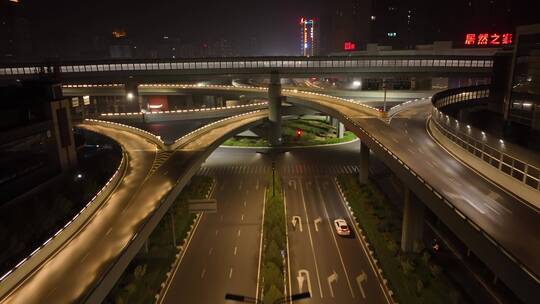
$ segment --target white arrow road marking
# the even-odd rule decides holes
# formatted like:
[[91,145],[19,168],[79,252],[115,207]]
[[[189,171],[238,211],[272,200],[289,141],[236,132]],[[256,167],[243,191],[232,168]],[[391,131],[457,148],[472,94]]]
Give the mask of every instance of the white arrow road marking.
[[320,217],[316,218],[314,221],[315,231],[319,232],[317,231],[319,231],[318,224],[320,224],[322,222],[322,218]]
[[309,293],[312,294],[312,292],[310,280],[309,275],[309,271],[304,269],[302,269],[298,271],[298,274],[297,279],[299,288],[299,292],[302,292],[303,288],[303,282],[306,281],[307,281],[307,285]]
[[362,284],[363,282],[367,281],[367,277],[366,273],[362,271],[362,273],[358,276],[356,277],[356,281],[361,292],[361,294],[364,299],[366,298],[365,293],[363,289]]
[[332,285],[333,282],[337,282],[338,278],[338,274],[337,274],[334,269],[333,272],[327,279],[331,295],[332,298],[334,298],[334,293]]
[[300,216],[293,216],[292,219],[292,223],[293,229],[295,229],[297,224],[299,225],[299,228],[300,232],[303,232],[303,230],[301,218]]
[[289,180],[289,187],[293,187],[294,189],[295,191],[296,189],[296,184],[295,180]]

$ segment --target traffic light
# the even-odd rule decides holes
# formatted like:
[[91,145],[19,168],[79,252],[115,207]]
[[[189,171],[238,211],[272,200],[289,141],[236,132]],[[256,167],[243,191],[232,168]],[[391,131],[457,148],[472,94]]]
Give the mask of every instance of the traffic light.
[[297,137],[301,137],[303,135],[303,131],[300,129],[296,129],[296,135]]

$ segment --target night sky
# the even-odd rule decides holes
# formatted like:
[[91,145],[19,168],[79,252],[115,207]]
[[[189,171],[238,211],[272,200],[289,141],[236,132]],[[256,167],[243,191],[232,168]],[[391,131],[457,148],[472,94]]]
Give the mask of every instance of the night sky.
[[[112,39],[112,30],[119,29],[126,31],[129,45],[150,49],[162,43],[161,38],[167,36],[177,44],[210,45],[220,39],[227,39],[237,55],[300,55],[299,36],[299,19],[303,16],[319,18],[330,13],[322,10],[327,3],[348,2],[344,0],[273,0],[269,1],[243,0],[191,0],[187,1],[153,0],[20,0],[19,13],[27,20],[28,36],[31,41],[31,55],[45,58],[77,56],[84,58],[92,58],[96,56],[105,56]],[[465,33],[487,31],[512,32],[515,24],[527,24],[540,22],[537,12],[531,9],[533,0],[494,0],[496,9],[490,10],[490,0],[372,0],[372,6],[384,9],[391,6],[415,7],[413,17],[416,27],[408,34],[419,44],[442,40],[460,41]],[[371,29],[382,31],[383,36],[388,31],[396,31],[396,28],[386,28],[390,21]],[[380,34],[358,43],[379,42]],[[470,2],[474,8],[465,12]],[[400,9],[401,14],[406,14],[406,9]],[[400,23],[398,31],[405,30]]]
[[190,41],[210,41],[221,38],[230,39],[236,45],[244,43],[240,40],[256,36],[258,45],[268,54],[298,53],[298,21],[301,15],[320,15],[320,0],[287,1],[283,0],[261,1],[233,0],[229,1],[185,1],[153,0],[147,1],[113,0],[74,1],[70,0],[26,0],[25,5],[31,15],[30,22],[42,25],[34,28],[40,31],[39,37],[52,37],[59,40],[67,40],[76,36],[110,35],[113,28],[125,29],[132,39],[153,39],[164,35]]

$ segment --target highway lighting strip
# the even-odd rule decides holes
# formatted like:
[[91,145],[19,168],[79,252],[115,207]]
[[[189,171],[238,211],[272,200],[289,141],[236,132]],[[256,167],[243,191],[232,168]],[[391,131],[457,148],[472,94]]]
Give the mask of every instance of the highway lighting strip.
[[99,124],[111,125],[113,127],[117,127],[121,129],[128,129],[128,131],[134,131],[135,133],[140,135],[144,137],[149,137],[151,141],[153,141],[159,145],[163,150],[166,146],[165,142],[158,136],[154,135],[154,134],[144,130],[134,127],[127,125],[114,122],[100,120],[92,119],[85,119],[85,121],[91,122]]
[[432,96],[428,97],[426,97],[409,100],[400,104],[396,105],[392,107],[387,111],[386,120],[387,124],[389,124],[392,117],[402,111],[405,110],[411,106],[430,102],[432,98]]
[[[16,266],[0,277],[0,285],[6,279],[10,277],[10,274],[15,275],[17,271],[34,257],[37,253],[41,252],[45,248],[52,250],[55,250],[60,247],[64,243],[55,244],[57,239],[59,241],[59,235],[68,228],[76,227],[74,229],[83,225],[85,221],[89,219],[99,208],[108,196],[108,192],[114,188],[119,183],[121,174],[126,170],[127,157],[123,148],[122,149],[122,157],[120,163],[115,172],[102,188],[94,196],[76,215],[61,228],[51,237],[38,247],[29,255],[19,262]],[[65,238],[70,238],[72,236],[60,235]],[[28,273],[22,275],[24,280]],[[48,254],[44,259],[48,258],[50,254]],[[3,293],[0,297],[1,299],[4,295]],[[30,268],[28,272],[33,271]],[[86,212],[84,210],[92,210]],[[38,264],[38,261],[33,262]],[[5,292],[9,292],[11,289]],[[73,233],[77,231],[76,229]]]
[[260,106],[264,106],[268,104],[267,102],[258,102],[260,103],[255,103],[239,105],[221,107],[201,108],[190,109],[180,110],[165,111],[147,112],[134,112],[112,113],[103,113],[99,116],[121,116],[140,115],[144,115],[142,114],[148,115],[163,114],[186,113],[200,112],[211,111],[218,111],[234,109],[251,108]]
[[[121,258],[126,250],[130,247],[137,237],[140,231],[143,231],[150,221],[151,217],[146,217],[141,224],[139,229],[125,245],[120,250],[118,254],[111,263],[109,263],[102,273],[97,279],[95,284],[81,296],[85,299],[99,286],[99,282],[102,282],[106,276],[117,263]],[[152,212],[160,209],[162,205],[166,200],[168,196],[168,193],[162,197],[157,205]],[[255,111],[234,116],[234,117],[246,115],[250,113],[260,112],[260,110]],[[171,189],[174,189],[178,183],[182,179],[178,179],[177,182]],[[226,119],[233,118],[231,117]]]
[[71,85],[67,84],[69,85],[62,85],[62,88],[105,88],[110,88],[123,87],[126,85],[122,84],[79,84]]
[[[434,106],[432,110],[435,125],[440,132],[449,139],[457,144],[475,157],[485,162],[503,173],[512,177],[522,183],[536,190],[540,191],[540,179],[530,174],[529,169],[531,169],[540,174],[540,169],[517,158],[505,153],[499,149],[481,142],[474,138],[460,131],[460,124],[465,125],[454,118],[456,131],[442,125],[442,120],[447,126],[450,122],[450,117],[442,112]],[[484,151],[488,149],[495,151],[500,155],[499,159]],[[518,172],[523,177],[515,177],[513,172]],[[516,168],[516,163],[523,165],[523,169]],[[511,172],[504,172],[503,167],[509,168]],[[467,132],[471,132],[472,128],[467,124]],[[492,165],[492,161],[498,164],[496,167]],[[486,133],[481,130],[481,134],[485,137]],[[506,162],[505,159],[511,160],[511,163]],[[504,141],[500,142],[504,147]]]
[[[237,90],[242,89],[263,92],[267,92],[268,88],[264,87],[244,86],[215,85],[189,84],[141,84],[140,87],[166,87],[188,89],[214,89]],[[315,92],[305,91],[294,89],[282,89],[281,91],[287,93],[313,95],[328,98],[332,100],[344,102],[363,107],[371,111],[377,112],[372,114],[380,115],[385,112],[381,110],[371,106],[363,104],[353,99],[348,99]]]
[[379,280],[379,284],[383,286],[383,291],[387,294],[386,298],[390,300],[391,303],[397,304],[393,297],[394,293],[388,285],[388,280],[384,278],[383,271],[380,267],[377,259],[370,247],[371,247],[365,236],[357,218],[348,201],[336,177],[334,177],[334,181],[338,188],[341,196],[343,200],[347,205],[348,211],[354,220],[354,224],[359,232],[360,234],[361,240],[365,246],[366,250],[368,253],[368,258],[370,261],[372,266],[377,267],[374,269]]
[[435,59],[431,57],[403,56],[399,58],[391,58],[379,57],[382,59],[359,57],[355,58],[347,57],[321,57],[322,60],[313,60],[313,58],[298,57],[293,60],[284,60],[278,57],[257,58],[253,60],[232,59],[217,61],[186,61],[164,62],[160,61],[148,62],[118,61],[122,63],[78,63],[74,62],[69,65],[49,65],[43,64],[36,66],[20,66],[12,67],[6,66],[0,67],[0,75],[33,75],[41,73],[48,74],[59,73],[94,73],[98,72],[103,73],[118,71],[144,71],[185,70],[189,71],[198,70],[248,70],[281,68],[286,69],[300,69],[313,68],[322,69],[341,68],[354,70],[360,68],[403,68],[410,69],[422,67],[427,68],[457,68],[480,69],[492,68],[494,60],[482,58],[472,58],[465,56],[455,56],[451,59]]
[[[470,219],[460,211],[449,201],[440,193],[431,186],[431,192],[438,197],[440,197],[443,202],[459,216],[476,230],[478,231],[490,242],[506,256],[512,261],[516,264],[526,273],[540,285],[540,279],[523,264],[510,253],[496,241]],[[400,160],[397,156],[383,145],[356,122],[349,117],[344,115],[344,118],[356,127],[376,144],[390,155],[393,159]],[[402,162],[404,168],[414,176],[427,188],[428,184],[416,173],[409,167]]]
[[[197,221],[199,221],[202,215],[202,212],[197,213],[195,218],[191,224],[189,229],[186,234],[186,237],[183,239],[182,244],[176,246],[178,251],[175,255],[175,259],[171,265],[170,270],[166,273],[166,277],[164,281],[160,284],[160,288],[159,292],[155,296],[155,303],[159,303],[159,300],[163,298],[167,289],[166,287],[169,285],[173,278],[173,272],[181,262],[183,256],[181,252],[188,249],[184,247],[188,244],[187,242],[190,237],[194,232],[194,228],[196,225]],[[215,187],[215,179],[212,179],[212,184],[209,188],[205,196],[208,200]]]
[[237,118],[244,116],[251,115],[256,113],[263,112],[260,110],[256,110],[254,111],[247,112],[245,113],[239,114],[222,119],[203,126],[188,133],[177,139],[170,145],[169,146],[170,149],[175,150],[182,144],[181,142],[186,140],[188,138],[195,134],[200,133],[207,130],[209,128],[218,124],[220,124],[229,120]]

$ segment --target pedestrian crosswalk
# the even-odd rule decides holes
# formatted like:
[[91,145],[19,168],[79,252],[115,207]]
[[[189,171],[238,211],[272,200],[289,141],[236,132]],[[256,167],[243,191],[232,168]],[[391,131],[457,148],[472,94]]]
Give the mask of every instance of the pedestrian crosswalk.
[[[277,170],[279,174],[287,176],[302,175],[329,175],[350,174],[359,173],[359,167],[355,165],[321,165],[310,163],[306,164],[295,164],[278,166]],[[271,173],[271,165],[223,165],[221,166],[202,166],[197,173],[200,175],[262,175]]]

